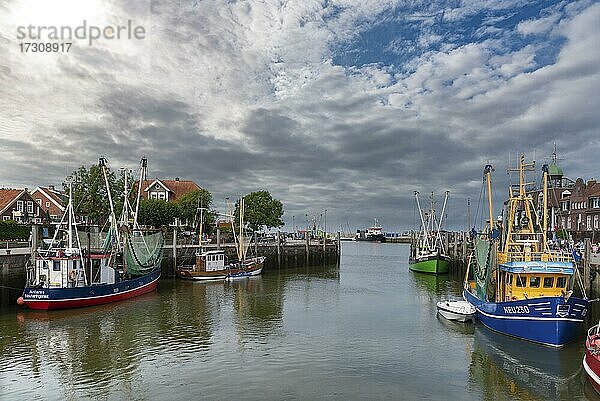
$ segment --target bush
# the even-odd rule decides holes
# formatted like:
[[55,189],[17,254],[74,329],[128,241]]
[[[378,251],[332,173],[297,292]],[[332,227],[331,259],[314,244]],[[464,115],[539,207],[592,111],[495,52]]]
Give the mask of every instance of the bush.
[[30,226],[24,225],[19,224],[12,220],[5,221],[0,221],[0,240],[23,240],[27,241],[29,239],[31,230]]

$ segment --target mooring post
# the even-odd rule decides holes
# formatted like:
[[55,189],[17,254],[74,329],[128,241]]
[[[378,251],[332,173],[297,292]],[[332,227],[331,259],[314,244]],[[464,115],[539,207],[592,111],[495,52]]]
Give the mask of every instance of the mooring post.
[[305,237],[306,235],[306,265],[308,265],[309,261],[309,254],[310,238],[310,234],[307,230]]
[[276,236],[277,257],[277,264],[279,269],[281,266],[281,251],[280,247],[281,243],[280,236],[280,232],[278,229]]
[[38,235],[39,237],[39,226],[35,224],[32,224],[31,227],[30,249],[31,253],[32,260],[33,260],[35,253],[36,250],[38,246],[39,240]]
[[177,244],[177,227],[174,227],[173,231],[172,250],[173,269],[175,272],[176,266],[176,256],[177,252],[176,248]]
[[220,228],[217,227],[216,236],[216,242],[217,250],[220,250],[221,241],[220,234]]
[[583,269],[583,280],[586,293],[589,296],[591,296],[590,292],[591,290],[591,273],[590,269],[591,249],[591,242],[589,238],[585,238],[584,241]]
[[337,235],[336,245],[337,251],[337,260],[339,264],[341,252],[341,234],[338,230]]

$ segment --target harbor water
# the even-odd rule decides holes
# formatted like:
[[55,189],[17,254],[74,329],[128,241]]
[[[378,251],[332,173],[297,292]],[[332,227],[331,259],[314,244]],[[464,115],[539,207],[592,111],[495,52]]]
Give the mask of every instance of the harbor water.
[[341,265],[267,271],[260,277],[228,283],[200,283],[162,279],[157,292],[116,304],[74,310],[43,312],[10,306],[0,308],[0,399],[186,400],[190,399],[231,400],[589,400],[597,399],[581,368],[583,340],[558,350],[531,344],[490,332],[480,325],[453,323],[436,316],[436,301],[448,298],[460,298],[462,277],[422,275],[408,270],[408,245],[347,242],[343,244]]

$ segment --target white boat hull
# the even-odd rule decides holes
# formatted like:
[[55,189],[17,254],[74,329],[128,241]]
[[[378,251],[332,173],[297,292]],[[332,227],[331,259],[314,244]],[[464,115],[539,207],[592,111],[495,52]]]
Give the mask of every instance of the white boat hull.
[[460,322],[473,321],[476,311],[474,307],[465,301],[441,301],[437,303],[437,309],[439,314],[443,317],[449,320],[459,321]]

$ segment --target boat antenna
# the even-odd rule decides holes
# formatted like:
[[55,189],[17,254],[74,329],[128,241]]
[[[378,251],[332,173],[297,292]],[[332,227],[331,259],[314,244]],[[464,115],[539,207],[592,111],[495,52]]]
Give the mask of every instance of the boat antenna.
[[141,195],[142,187],[143,183],[147,181],[147,158],[143,156],[140,161],[139,176],[138,186],[137,190],[136,205],[134,215],[134,227],[138,226],[138,216],[141,199]]
[[112,198],[112,196],[108,179],[108,163],[105,157],[99,157],[99,166],[103,174],[107,192],[111,214],[110,219],[111,217],[111,224],[113,225],[113,229],[117,243],[118,247],[121,248],[121,244],[120,235],[119,231],[114,210],[114,204]]

